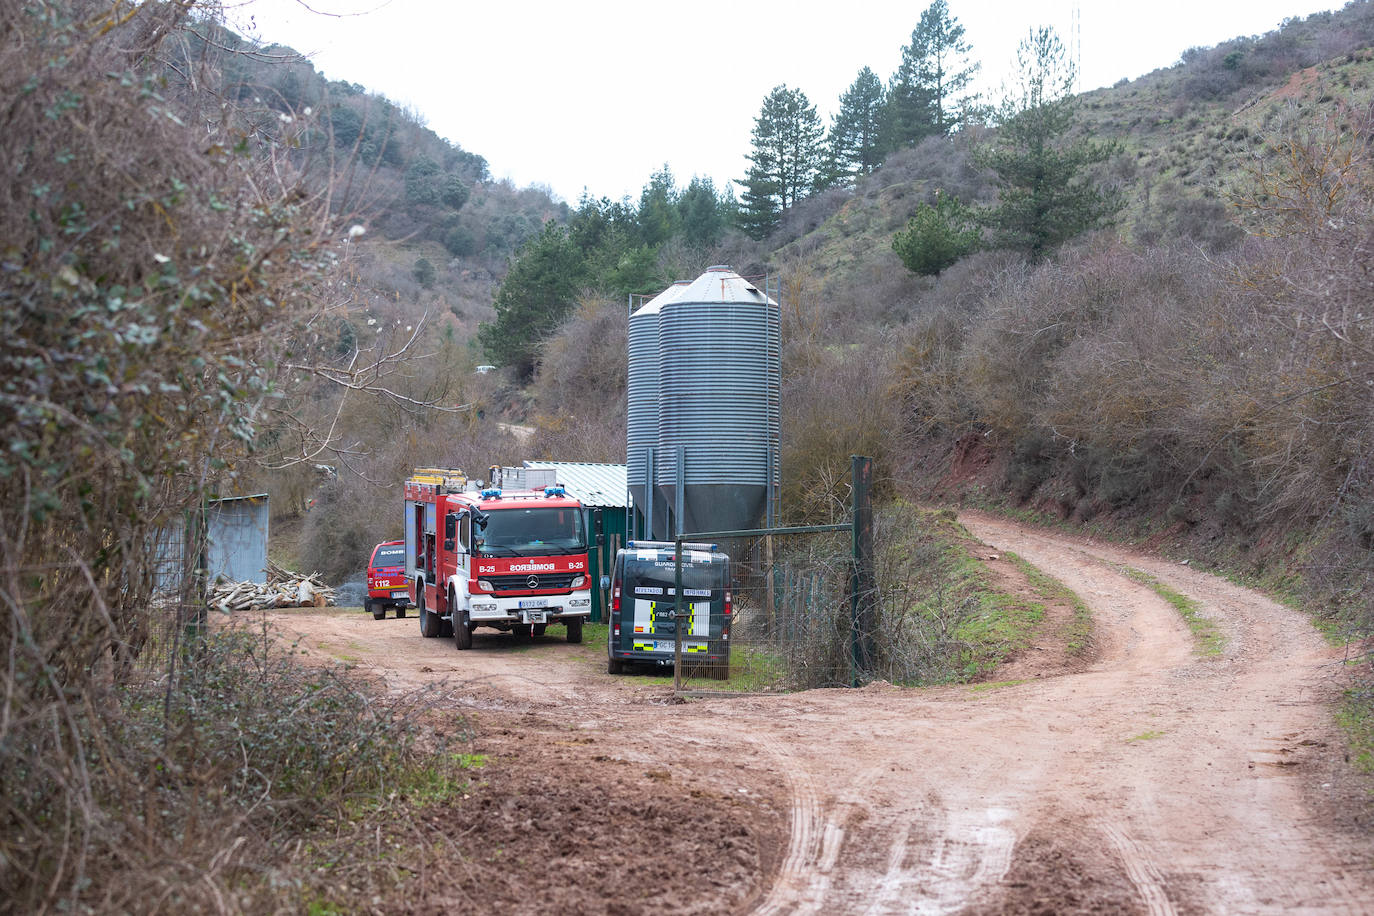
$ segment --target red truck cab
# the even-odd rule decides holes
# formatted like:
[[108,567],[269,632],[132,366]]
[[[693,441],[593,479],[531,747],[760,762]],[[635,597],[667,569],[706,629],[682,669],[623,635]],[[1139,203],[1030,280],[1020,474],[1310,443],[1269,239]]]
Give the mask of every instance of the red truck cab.
[[384,619],[389,608],[394,608],[396,618],[404,618],[410,603],[409,584],[405,575],[405,542],[401,540],[381,542],[375,546],[368,563],[367,572],[367,597],[364,603],[364,610],[372,613],[375,620]]

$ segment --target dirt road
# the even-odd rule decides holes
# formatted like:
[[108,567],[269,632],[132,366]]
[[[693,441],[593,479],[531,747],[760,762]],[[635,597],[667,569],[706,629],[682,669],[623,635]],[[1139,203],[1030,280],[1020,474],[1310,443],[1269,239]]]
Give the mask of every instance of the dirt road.
[[[643,678],[607,678],[600,647],[549,642],[518,653],[497,635],[460,654],[449,641],[420,640],[413,622],[291,614],[274,621],[320,651],[369,665],[398,689],[441,677],[454,681],[454,704],[490,716],[527,715],[548,742],[585,735],[621,786],[660,778],[688,793],[755,799],[760,828],[750,837],[753,877],[740,870],[699,908],[645,896],[644,909],[786,913],[1106,912],[1177,913],[1374,913],[1374,841],[1358,820],[1367,810],[1360,785],[1340,762],[1341,739],[1329,714],[1340,658],[1298,614],[1242,588],[1184,566],[971,513],[962,521],[989,546],[1014,552],[1064,582],[1090,606],[1095,623],[1096,660],[1085,670],[1025,682],[918,691],[881,687],[671,704],[665,688]],[[1139,568],[1199,602],[1227,639],[1220,657],[1202,657],[1174,608],[1116,568]],[[639,913],[634,902],[599,907],[583,896],[582,909]],[[765,829],[768,809],[781,813],[774,834]],[[506,911],[526,911],[513,887]]]

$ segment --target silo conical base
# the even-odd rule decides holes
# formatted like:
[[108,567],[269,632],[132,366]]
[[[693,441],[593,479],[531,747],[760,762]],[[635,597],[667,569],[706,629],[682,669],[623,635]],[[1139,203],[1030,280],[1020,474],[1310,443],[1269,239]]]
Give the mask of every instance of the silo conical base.
[[[686,485],[683,505],[682,532],[688,533],[748,529],[758,526],[766,506],[767,489],[763,486],[703,483]],[[676,506],[676,485],[659,485],[658,489],[669,507]],[[668,537],[674,536],[679,532],[674,528],[668,532]]]

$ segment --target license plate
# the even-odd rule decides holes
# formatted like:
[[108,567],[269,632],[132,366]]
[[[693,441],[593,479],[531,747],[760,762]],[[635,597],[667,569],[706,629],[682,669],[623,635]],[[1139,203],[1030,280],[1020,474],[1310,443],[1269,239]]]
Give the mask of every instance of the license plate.
[[521,599],[519,602],[519,608],[546,608],[548,605],[548,598],[531,598],[529,599]]
[[391,591],[391,598],[396,599],[408,598],[409,594],[407,590],[401,590],[397,591]]
[[[652,640],[643,644],[644,650],[662,652],[675,652],[675,644],[674,640]],[[706,648],[705,644],[683,642],[683,654],[704,652]]]
[[524,623],[546,623],[546,612],[542,610],[528,610],[523,612]]

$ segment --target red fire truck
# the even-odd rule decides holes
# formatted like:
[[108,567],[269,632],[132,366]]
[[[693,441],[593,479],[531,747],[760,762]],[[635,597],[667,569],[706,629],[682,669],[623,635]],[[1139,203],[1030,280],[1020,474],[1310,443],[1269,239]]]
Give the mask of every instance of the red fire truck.
[[457,649],[470,649],[476,627],[485,626],[511,632],[518,641],[543,633],[550,622],[565,625],[569,643],[582,641],[582,625],[591,613],[591,584],[587,553],[588,540],[582,504],[559,487],[505,492],[495,488],[479,489],[457,469],[416,468],[404,485],[405,571],[424,638],[453,634]]

